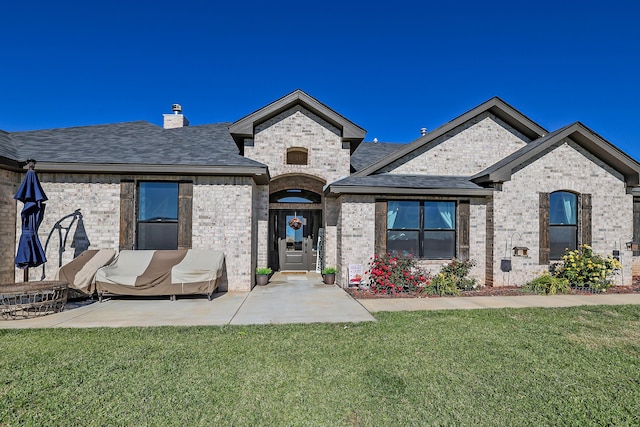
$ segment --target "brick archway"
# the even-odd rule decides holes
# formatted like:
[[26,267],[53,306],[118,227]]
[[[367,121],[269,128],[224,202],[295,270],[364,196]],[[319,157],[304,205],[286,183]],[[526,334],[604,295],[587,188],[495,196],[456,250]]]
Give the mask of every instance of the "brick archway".
[[[320,231],[323,226],[323,207],[324,203],[323,188],[327,181],[313,176],[302,174],[286,174],[272,179],[269,186],[269,194],[278,197],[277,193],[284,192],[288,190],[302,190],[301,193],[310,192],[319,196],[318,198],[312,197],[313,203],[300,201],[290,202],[269,202],[269,248],[268,252],[269,266],[276,270],[315,270],[316,266],[318,238]],[[304,224],[300,231],[300,236],[294,233],[296,237],[293,247],[289,241],[291,237],[288,228],[288,221],[295,216],[302,219]]]

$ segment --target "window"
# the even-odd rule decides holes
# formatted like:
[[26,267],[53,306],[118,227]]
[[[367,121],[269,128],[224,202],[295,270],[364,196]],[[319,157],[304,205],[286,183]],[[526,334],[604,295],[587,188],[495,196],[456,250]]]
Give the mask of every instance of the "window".
[[311,191],[299,189],[289,189],[275,192],[270,195],[270,203],[321,203],[321,195]]
[[140,182],[138,188],[137,249],[178,249],[178,182]]
[[306,148],[299,147],[288,148],[287,152],[286,163],[290,165],[308,165],[308,152]]
[[412,256],[429,259],[451,259],[455,257],[456,249],[456,203],[452,201],[388,201],[387,206],[387,252],[395,255]]
[[577,249],[578,233],[578,225],[577,221],[578,213],[577,205],[578,199],[577,195],[572,193],[561,191],[549,194],[549,221],[550,231],[549,235],[550,253],[550,259],[555,260],[561,259],[566,249],[573,250]]

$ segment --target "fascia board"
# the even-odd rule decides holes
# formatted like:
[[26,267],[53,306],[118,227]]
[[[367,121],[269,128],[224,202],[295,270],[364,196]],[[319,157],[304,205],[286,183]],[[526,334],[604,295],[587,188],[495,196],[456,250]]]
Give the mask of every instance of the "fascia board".
[[226,176],[248,176],[254,178],[259,183],[268,183],[270,179],[267,167],[213,166],[191,165],[158,165],[136,164],[109,164],[105,163],[101,164],[49,162],[38,161],[37,166],[37,172],[64,173],[94,173],[117,174],[185,175],[203,175]]
[[364,186],[352,186],[330,185],[325,192],[326,196],[337,196],[341,194],[384,195],[429,195],[472,196],[480,196],[478,197],[491,196],[495,190],[482,188],[476,189],[449,189],[445,188],[439,189],[400,188],[396,187]]

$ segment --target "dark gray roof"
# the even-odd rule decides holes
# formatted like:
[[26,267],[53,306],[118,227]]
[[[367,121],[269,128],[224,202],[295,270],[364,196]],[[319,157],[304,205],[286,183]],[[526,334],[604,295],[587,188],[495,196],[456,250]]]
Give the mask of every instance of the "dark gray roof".
[[120,123],[11,133],[11,136],[17,148],[17,154],[20,159],[34,158],[40,162],[59,163],[127,164],[182,165],[238,166],[264,166],[259,163],[241,156],[228,131],[229,123],[225,123],[170,129],[165,129],[144,121]]
[[458,176],[405,175],[384,173],[375,175],[363,176],[352,176],[336,181],[328,186],[328,194],[339,194],[343,193],[360,194],[407,194],[472,195],[483,196],[491,194],[492,190],[480,186],[470,181],[468,177]]
[[16,160],[17,154],[15,146],[10,134],[4,131],[0,130],[0,157],[4,157],[9,159]]
[[470,178],[477,183],[503,182],[509,180],[513,171],[524,163],[536,159],[565,138],[569,138],[625,176],[626,181],[628,186],[637,186],[640,182],[640,164],[632,158],[579,122],[575,122],[535,140],[481,172]]
[[362,142],[351,156],[351,165],[354,171],[358,171],[376,162],[395,151],[403,147],[405,144],[396,143],[366,142]]

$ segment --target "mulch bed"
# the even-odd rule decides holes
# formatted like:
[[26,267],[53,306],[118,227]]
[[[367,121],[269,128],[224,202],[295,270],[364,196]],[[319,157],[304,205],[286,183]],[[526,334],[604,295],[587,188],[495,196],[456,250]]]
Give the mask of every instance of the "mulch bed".
[[[471,291],[462,291],[458,297],[483,296],[514,296],[533,295],[522,287],[508,286],[510,287],[485,287]],[[441,298],[437,295],[431,295],[411,293],[406,293],[393,295],[383,294],[376,294],[369,290],[361,290],[357,288],[349,288],[345,290],[353,297],[357,299],[390,298]],[[607,289],[606,294],[613,294],[640,293],[640,285],[634,285],[632,286],[617,286]],[[583,289],[572,289],[570,294],[581,295],[589,295],[594,294],[592,291]],[[454,296],[445,296],[449,298]]]

